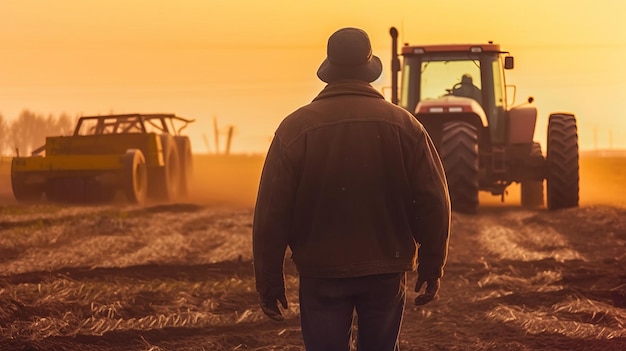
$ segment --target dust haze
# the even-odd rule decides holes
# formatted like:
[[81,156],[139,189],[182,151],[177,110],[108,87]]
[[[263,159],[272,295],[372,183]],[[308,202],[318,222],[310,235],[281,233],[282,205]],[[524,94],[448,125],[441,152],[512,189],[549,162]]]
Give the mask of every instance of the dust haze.
[[240,207],[250,207],[254,206],[264,160],[264,155],[194,155],[192,186],[188,201],[206,204],[213,204],[232,205]]
[[[261,154],[237,154],[229,155],[195,154],[193,158],[193,170],[191,191],[188,198],[181,200],[206,205],[225,205],[249,208],[254,206],[265,155]],[[602,205],[626,206],[626,157],[616,156],[599,156],[589,152],[580,154],[580,206]],[[504,200],[500,197],[484,192],[480,192],[480,203],[484,206],[506,206],[517,207],[520,203],[520,186],[514,183],[507,190]],[[0,204],[8,204],[15,203],[11,190],[10,171],[10,157],[0,158]]]
[[[195,155],[194,160],[194,167],[193,188],[189,200],[195,202],[207,204],[225,204],[250,207],[254,206],[265,155],[257,154],[255,155]],[[580,157],[580,206],[602,205],[626,206],[626,157],[606,157],[585,153]],[[480,204],[488,206],[507,206],[516,207],[520,206],[520,186],[514,183],[507,190],[504,200],[498,196],[493,196],[486,192],[480,192]]]

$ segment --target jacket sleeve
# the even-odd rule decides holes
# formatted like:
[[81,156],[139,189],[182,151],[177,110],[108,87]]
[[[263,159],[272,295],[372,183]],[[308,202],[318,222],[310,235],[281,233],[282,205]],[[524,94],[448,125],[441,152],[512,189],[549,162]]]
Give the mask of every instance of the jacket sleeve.
[[413,227],[414,237],[419,246],[418,251],[418,273],[421,278],[427,279],[440,278],[443,274],[443,268],[447,259],[451,212],[447,181],[440,158],[430,137],[422,126],[422,131],[419,136],[414,155],[409,177],[413,191],[412,206]]
[[295,184],[294,173],[286,158],[279,138],[275,136],[268,151],[261,176],[253,219],[253,258],[257,293],[263,295],[270,291],[284,290],[284,282],[283,269],[285,254],[288,243],[289,231],[295,194]]

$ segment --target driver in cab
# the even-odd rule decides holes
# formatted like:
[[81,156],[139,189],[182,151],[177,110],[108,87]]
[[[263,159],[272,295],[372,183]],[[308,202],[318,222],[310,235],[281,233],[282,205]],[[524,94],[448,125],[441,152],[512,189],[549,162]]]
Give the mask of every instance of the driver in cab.
[[476,100],[480,105],[482,101],[482,96],[480,88],[479,88],[473,84],[473,77],[469,74],[464,74],[461,79],[461,82],[456,84],[452,89],[451,94],[455,96],[468,97]]

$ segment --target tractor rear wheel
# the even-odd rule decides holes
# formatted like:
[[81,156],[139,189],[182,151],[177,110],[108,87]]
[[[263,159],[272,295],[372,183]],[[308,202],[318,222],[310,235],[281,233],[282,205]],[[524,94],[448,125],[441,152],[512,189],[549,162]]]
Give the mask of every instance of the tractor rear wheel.
[[[523,180],[521,183],[521,206],[529,208],[542,207],[544,204],[544,192],[543,179],[539,180]],[[530,158],[539,159],[543,158],[541,149],[541,145],[538,143],[533,143]]]
[[181,176],[179,156],[174,138],[168,134],[162,134],[161,139],[162,149],[164,162],[164,166],[153,169],[150,173],[148,178],[149,192],[151,196],[158,200],[165,201],[176,200],[180,195],[180,176]]
[[449,190],[452,210],[462,213],[473,214],[477,213],[478,209],[479,177],[478,132],[477,128],[471,124],[464,122],[457,121],[444,124],[443,128],[441,154],[442,161],[446,174]]
[[148,186],[147,170],[145,158],[140,149],[128,149],[123,157],[123,165],[122,180],[124,193],[128,201],[132,203],[141,204],[146,201]]
[[547,143],[547,198],[548,208],[552,210],[575,207],[579,206],[579,149],[576,118],[572,115],[566,114],[553,114],[549,116]]

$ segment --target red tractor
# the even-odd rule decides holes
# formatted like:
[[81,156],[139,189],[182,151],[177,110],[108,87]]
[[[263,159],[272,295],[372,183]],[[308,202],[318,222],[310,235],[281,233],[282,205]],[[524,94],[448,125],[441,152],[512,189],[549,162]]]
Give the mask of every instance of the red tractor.
[[[579,206],[579,153],[576,116],[569,113],[552,113],[549,117],[545,157],[539,144],[533,140],[537,117],[537,108],[531,105],[533,99],[519,106],[512,106],[506,93],[512,92],[511,101],[515,96],[515,86],[507,85],[505,78],[505,70],[514,69],[514,58],[496,44],[412,45],[406,44],[401,48],[402,63],[398,54],[398,30],[392,27],[390,31],[392,39],[392,102],[408,110],[425,126],[437,148],[446,172],[453,211],[464,213],[477,213],[479,204],[479,191],[487,191],[504,199],[507,187],[513,183],[521,183],[521,205],[529,207],[543,206],[544,196],[543,179],[547,185],[547,207],[552,210]],[[398,74],[401,70],[401,86],[398,88]]]

